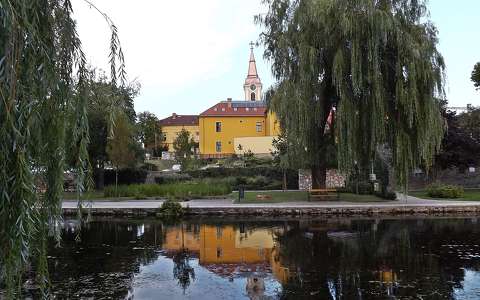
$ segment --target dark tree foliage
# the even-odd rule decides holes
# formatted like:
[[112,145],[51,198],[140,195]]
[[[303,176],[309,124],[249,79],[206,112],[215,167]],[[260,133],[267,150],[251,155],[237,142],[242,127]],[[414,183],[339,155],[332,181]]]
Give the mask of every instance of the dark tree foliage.
[[475,65],[471,75],[471,80],[473,81],[474,85],[477,90],[480,90],[480,62]]
[[[48,274],[46,252],[47,234],[53,234],[58,241],[60,237],[59,226],[48,226],[61,224],[61,201],[64,172],[71,157],[79,200],[78,207],[82,207],[81,195],[86,190],[90,165],[88,159],[89,128],[88,123],[88,75],[85,58],[77,32],[70,0],[36,0],[22,1],[0,0],[0,220],[0,279],[6,286],[6,299],[17,299],[21,297],[22,275],[32,260],[36,263],[37,283],[45,299],[50,298],[48,291]],[[110,86],[120,89],[125,81],[124,61],[116,27],[107,15],[100,11],[112,33],[110,41]]]
[[460,126],[464,129],[467,134],[476,141],[480,143],[480,108],[470,107],[469,107],[467,111],[463,113],[458,116]]
[[457,168],[461,170],[464,170],[470,166],[478,166],[480,162],[480,141],[472,137],[468,129],[463,126],[461,120],[468,116],[458,115],[453,111],[445,111],[444,116],[448,125],[448,128],[446,132],[445,137],[442,143],[442,151],[436,156],[435,163],[437,167],[442,169],[453,168]]
[[[374,158],[377,146],[384,145],[391,149],[394,169],[398,183],[405,188],[409,171],[420,164],[430,166],[443,138],[443,122],[440,112],[439,99],[444,98],[444,61],[437,49],[437,30],[429,20],[425,1],[395,0],[264,0],[270,9],[266,15],[257,17],[257,21],[265,28],[260,38],[266,49],[264,56],[272,62],[272,72],[278,82],[270,96],[270,107],[279,117],[281,126],[294,145],[295,166],[312,168],[313,187],[324,186],[327,161],[327,146],[337,143],[339,168],[349,174],[356,165],[366,170]],[[330,128],[335,136],[329,135],[326,127],[330,116]]]
[[162,133],[161,128],[159,124],[159,120],[155,114],[146,111],[144,112],[138,113],[137,118],[137,124],[139,128],[139,138],[144,144],[146,148],[157,148],[158,144],[162,141],[161,136],[162,138]]
[[175,151],[176,158],[182,165],[185,168],[191,157],[194,153],[194,149],[199,145],[194,141],[193,137],[190,137],[190,132],[184,129],[182,129],[178,134],[176,138],[173,143],[173,147]]

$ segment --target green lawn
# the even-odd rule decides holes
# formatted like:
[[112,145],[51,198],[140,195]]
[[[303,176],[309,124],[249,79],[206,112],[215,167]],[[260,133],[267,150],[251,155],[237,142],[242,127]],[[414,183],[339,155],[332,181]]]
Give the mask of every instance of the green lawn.
[[[91,191],[93,192],[89,192],[84,196],[84,200],[106,201],[110,201],[117,202],[132,200],[144,200],[148,198],[142,199],[135,199],[135,197],[105,197],[103,191]],[[63,200],[77,200],[77,196],[76,192],[64,192],[63,195]],[[150,198],[153,199],[157,199],[155,198]]]
[[[464,191],[464,197],[455,199],[451,199],[449,200],[468,201],[480,201],[480,189],[469,189]],[[446,199],[439,198],[435,198],[429,197],[426,191],[412,191],[414,192],[409,192],[409,195],[420,198],[427,199],[441,200],[445,200]]]
[[[291,202],[308,201],[308,193],[304,191],[270,191],[260,192],[245,191],[245,198],[238,202],[238,192],[232,192],[229,197],[233,199],[238,203],[280,203]],[[357,203],[379,202],[383,202],[387,200],[385,200],[374,195],[359,195],[347,193],[341,193],[339,199],[332,197],[332,201],[341,201]],[[261,200],[257,200],[256,197],[258,195],[267,195],[271,196],[271,199]],[[311,202],[323,202],[320,200],[315,200]]]
[[[103,191],[93,191],[91,192],[87,192],[84,198],[89,199],[95,199],[95,200],[104,198],[104,195]],[[76,200],[77,198],[77,193],[75,192],[64,192],[63,195],[63,199],[68,200]]]

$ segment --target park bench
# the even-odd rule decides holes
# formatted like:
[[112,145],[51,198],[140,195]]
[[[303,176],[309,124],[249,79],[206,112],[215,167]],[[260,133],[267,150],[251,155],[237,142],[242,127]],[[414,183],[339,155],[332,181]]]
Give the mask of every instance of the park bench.
[[327,200],[334,199],[338,200],[339,198],[339,194],[336,189],[330,189],[310,189],[308,192],[308,201],[317,200]]

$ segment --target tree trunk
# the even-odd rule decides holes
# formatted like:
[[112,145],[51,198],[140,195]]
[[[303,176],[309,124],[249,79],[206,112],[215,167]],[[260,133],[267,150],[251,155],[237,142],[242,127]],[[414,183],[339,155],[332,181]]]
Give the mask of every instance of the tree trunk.
[[287,170],[283,169],[283,181],[282,185],[283,191],[286,191],[287,189],[287,180],[286,171]]
[[312,189],[322,189],[326,188],[326,167],[325,162],[322,162],[321,165],[317,166],[312,166],[311,170],[312,178]]
[[118,167],[116,168],[115,181],[115,191],[117,198],[118,196]]
[[390,166],[388,169],[388,181],[387,191],[390,192],[395,192],[396,188],[396,183],[395,170],[393,166]]
[[95,186],[97,190],[103,190],[104,188],[104,168],[102,163],[99,167],[95,168]]
[[[326,187],[326,164],[327,166],[326,158],[326,154],[325,147],[321,147],[324,149],[322,149],[317,152],[318,158],[318,164],[316,165],[311,166],[312,184],[312,189],[325,189]],[[322,141],[321,144],[323,144],[326,140],[324,136],[321,136]]]

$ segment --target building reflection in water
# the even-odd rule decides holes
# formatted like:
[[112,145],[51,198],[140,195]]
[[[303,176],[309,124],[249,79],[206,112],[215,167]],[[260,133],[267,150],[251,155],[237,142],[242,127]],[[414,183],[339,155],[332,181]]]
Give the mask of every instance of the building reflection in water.
[[261,282],[268,274],[273,273],[276,279],[282,283],[286,279],[288,270],[280,265],[279,259],[276,255],[278,246],[274,236],[282,229],[268,228],[247,229],[244,223],[238,226],[228,225],[224,226],[189,224],[184,225],[166,228],[163,248],[169,257],[176,253],[187,251],[194,257],[198,257],[200,266],[219,276],[233,280],[239,277],[251,278],[255,282]]
[[[242,283],[244,295],[253,299],[264,298],[262,294],[272,295],[271,284],[278,284],[278,298],[289,299],[356,299],[413,298],[421,296],[425,299],[455,299],[466,283],[473,290],[480,290],[480,285],[470,278],[479,278],[480,270],[480,227],[475,219],[376,220],[372,219],[325,219],[321,220],[300,220],[284,222],[229,222],[186,222],[173,226],[166,226],[159,221],[109,220],[90,223],[82,228],[82,239],[80,243],[75,242],[76,233],[74,224],[67,224],[63,233],[62,248],[50,247],[49,267],[55,294],[60,298],[71,298],[75,295],[95,298],[108,297],[119,299],[135,295],[133,287],[138,283],[137,278],[148,266],[161,265],[168,266],[167,272],[175,278],[173,285],[182,287],[184,293],[200,289],[219,278],[224,278],[221,287]],[[168,284],[164,274],[153,274],[163,278],[154,280],[158,284]],[[480,295],[466,295],[473,299]],[[152,267],[153,272],[160,272]],[[465,274],[471,274],[467,279]]]

